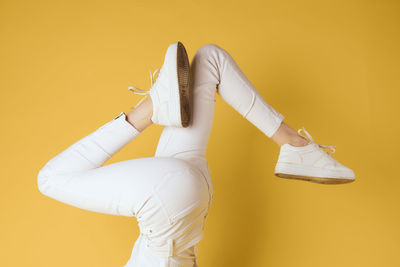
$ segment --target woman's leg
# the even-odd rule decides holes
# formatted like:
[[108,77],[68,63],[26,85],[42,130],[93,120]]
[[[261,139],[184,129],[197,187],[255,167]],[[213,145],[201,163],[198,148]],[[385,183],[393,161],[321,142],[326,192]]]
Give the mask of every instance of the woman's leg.
[[[208,44],[198,49],[191,62],[191,84],[193,92],[193,114],[191,123],[188,128],[164,127],[156,151],[155,157],[170,157],[182,159],[201,170],[208,182],[211,202],[213,198],[213,186],[205,156],[206,150],[213,121],[215,101],[215,93],[218,92],[226,102],[259,129],[268,137],[273,137],[278,131],[290,132],[283,123],[284,116],[277,111],[265,101],[255,88],[243,73],[228,52],[214,44]],[[277,141],[289,140],[294,142],[297,138],[292,137],[290,138],[282,138]]]
[[[331,157],[327,157],[326,153],[322,148],[331,146],[318,145],[314,143],[311,136],[307,133],[308,140],[283,122],[284,116],[266,102],[243,73],[228,52],[214,44],[209,44],[200,48],[193,58],[191,67],[193,76],[194,103],[193,120],[192,125],[185,129],[166,127],[161,136],[156,156],[167,156],[185,159],[204,167],[204,157],[212,123],[215,99],[215,92],[219,93],[223,99],[245,118],[281,147],[278,162],[275,169],[275,174],[280,177],[291,178],[298,178],[323,183],[338,183],[354,181],[354,172]],[[291,168],[285,168],[286,164]]]
[[38,187],[41,193],[60,201],[87,210],[114,215],[135,216],[141,206],[153,189],[167,173],[187,168],[188,165],[184,162],[166,158],[147,158],[133,159],[103,166],[104,163],[133,139],[141,133],[127,121],[124,112],[120,115],[99,128],[92,133],[78,141],[48,161],[38,173]]
[[[191,79],[193,94],[193,103],[192,120],[188,128],[169,127],[169,126],[164,127],[156,151],[155,157],[160,158],[168,157],[181,159],[200,170],[207,182],[210,196],[209,207],[213,198],[213,186],[205,156],[208,141],[213,121],[215,101],[215,94],[217,91],[221,94],[222,98],[257,127],[270,137],[277,131],[281,124],[283,116],[270,106],[261,96],[247,79],[229,54],[221,48],[212,44],[201,47],[196,53],[191,64]],[[182,219],[190,224],[190,217]],[[202,227],[192,232],[202,232]],[[208,209],[203,216],[206,217]]]
[[153,110],[153,106],[152,102],[151,97],[149,97],[138,106],[127,114],[126,116],[129,123],[135,127],[138,131],[142,132],[142,131],[153,123],[151,120]]
[[193,116],[191,125],[187,128],[165,127],[160,138],[156,153],[156,157],[166,157],[164,156],[186,159],[192,162],[198,162],[198,165],[202,165],[211,129],[214,112],[215,94],[217,91],[225,101],[266,135],[278,143],[287,142],[300,143],[303,138],[288,126],[283,124],[284,116],[267,103],[243,73],[229,53],[220,47],[214,44],[209,44],[199,48],[192,60],[191,66],[193,94]]
[[[59,201],[86,210],[108,214],[136,217],[139,223],[141,235],[135,244],[134,252],[140,249],[141,253],[132,253],[132,257],[126,266],[138,266],[142,267],[159,266],[164,261],[167,266],[193,266],[194,258],[193,251],[189,249],[201,238],[201,232],[192,230],[192,228],[201,228],[203,220],[198,214],[203,214],[208,207],[209,198],[207,185],[200,173],[186,162],[180,159],[168,158],[147,158],[133,159],[102,166],[105,162],[139,134],[138,130],[126,120],[126,115],[122,112],[119,116],[102,126],[92,133],[78,141],[48,161],[39,172],[38,179],[38,187],[41,193]],[[140,120],[131,119],[133,123],[140,123]],[[133,112],[134,115],[146,115]],[[191,216],[186,216],[189,210]]]

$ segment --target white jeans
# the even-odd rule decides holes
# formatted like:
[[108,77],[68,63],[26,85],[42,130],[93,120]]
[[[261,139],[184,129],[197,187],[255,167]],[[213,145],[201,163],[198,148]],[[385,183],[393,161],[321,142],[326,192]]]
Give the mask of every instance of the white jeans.
[[204,224],[213,196],[213,186],[205,156],[214,113],[215,93],[218,92],[225,101],[266,135],[270,138],[279,127],[284,117],[265,101],[242,72],[228,52],[213,43],[200,48],[193,57],[191,65],[193,89],[193,116],[191,125],[186,128],[164,127],[154,157],[132,159],[102,166],[105,162],[140,133],[126,119],[125,113],[121,112],[117,117],[106,123],[89,135],[79,140],[47,162],[39,172],[38,185],[40,192],[47,196],[67,204],[87,210],[108,214],[136,217],[139,223],[140,235],[136,241],[130,258],[124,267],[183,267],[196,266],[197,244],[202,238]]

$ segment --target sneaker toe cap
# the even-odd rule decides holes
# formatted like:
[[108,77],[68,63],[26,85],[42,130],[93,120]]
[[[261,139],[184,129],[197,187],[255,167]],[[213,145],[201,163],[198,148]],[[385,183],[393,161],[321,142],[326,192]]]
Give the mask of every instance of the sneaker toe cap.
[[343,175],[344,178],[355,179],[355,174],[353,170],[347,167],[342,165],[339,169]]

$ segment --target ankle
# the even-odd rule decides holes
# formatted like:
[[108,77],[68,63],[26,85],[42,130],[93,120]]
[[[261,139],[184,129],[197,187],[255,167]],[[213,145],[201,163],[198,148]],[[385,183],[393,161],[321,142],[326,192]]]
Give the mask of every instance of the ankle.
[[128,113],[127,116],[126,120],[134,127],[139,131],[141,132],[146,128],[152,124],[151,118],[153,113],[153,109],[152,102],[150,97],[149,96],[146,100],[141,103],[135,108]]
[[309,143],[306,139],[284,122],[282,121],[281,125],[271,138],[274,142],[278,144],[278,146],[281,146],[285,144],[289,144],[293,146],[304,146],[308,144]]
[[152,124],[151,117],[151,113],[141,112],[143,111],[132,110],[127,114],[126,119],[130,124],[140,132],[141,132],[145,129]]
[[308,141],[303,137],[299,135],[295,136],[292,136],[294,137],[287,142],[287,143],[293,146],[304,146],[310,143],[308,142],[310,141]]

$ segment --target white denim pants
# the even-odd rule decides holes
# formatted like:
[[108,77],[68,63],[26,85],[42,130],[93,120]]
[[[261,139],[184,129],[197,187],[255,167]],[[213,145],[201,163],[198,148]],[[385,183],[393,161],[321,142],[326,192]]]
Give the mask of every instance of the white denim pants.
[[126,120],[124,111],[87,136],[79,140],[47,162],[38,173],[38,188],[44,195],[70,205],[83,209],[107,214],[136,217],[139,224],[140,234],[134,245],[131,257],[124,267],[188,267],[196,266],[197,249],[196,244],[202,239],[204,223],[213,197],[213,186],[205,156],[214,114],[215,95],[217,91],[225,101],[266,135],[270,138],[279,127],[284,117],[265,101],[242,72],[228,52],[213,43],[200,47],[193,58],[191,65],[193,93],[193,116],[191,125],[186,128],[164,127],[154,157],[132,159],[102,166],[105,162],[133,139],[141,133]]

